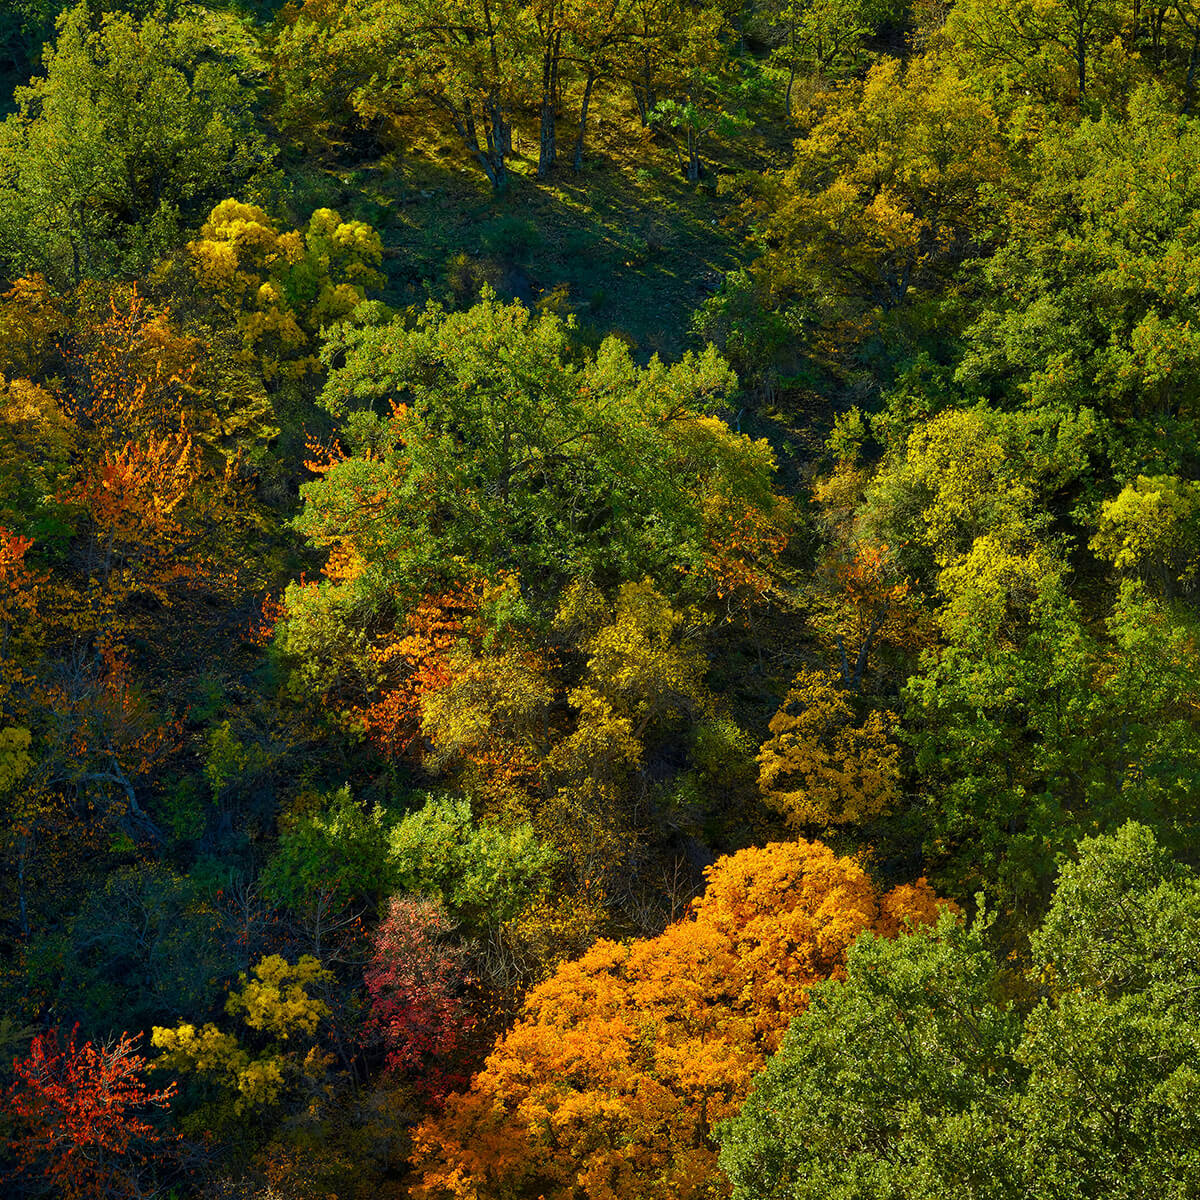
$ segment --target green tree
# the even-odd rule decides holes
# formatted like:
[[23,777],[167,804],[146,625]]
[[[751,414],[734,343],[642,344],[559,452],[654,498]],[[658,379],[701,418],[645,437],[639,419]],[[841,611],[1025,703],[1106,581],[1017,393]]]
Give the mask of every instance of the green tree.
[[453,916],[476,925],[502,922],[511,919],[536,897],[546,891],[557,860],[553,852],[538,841],[529,823],[521,822],[507,828],[494,821],[474,822],[468,800],[448,798],[433,798],[401,820],[389,834],[387,854],[395,885],[407,892],[428,896],[445,904]]
[[969,0],[955,5],[946,25],[946,36],[959,54],[970,59],[979,77],[988,79],[998,91],[1010,88],[1018,94],[1032,90],[1043,100],[1082,105],[1093,88],[1097,62],[1110,48],[1119,32],[1128,32],[1137,8],[1120,0]]
[[[734,321],[729,336],[760,341],[777,361],[753,363],[760,372],[772,367],[795,375],[797,364],[841,377],[870,339],[886,339],[895,358],[920,329],[920,306],[940,294],[959,266],[985,249],[990,239],[987,191],[1006,174],[1007,160],[995,112],[955,69],[924,55],[903,64],[890,58],[873,65],[863,80],[852,80],[819,94],[804,118],[806,133],[795,142],[792,164],[783,174],[765,179],[756,204],[761,217],[756,239],[761,252],[748,277],[733,277],[728,294],[709,303],[710,321],[725,307],[746,303],[748,291],[761,313],[747,333],[745,313]],[[781,320],[791,337],[772,327]]]
[[330,5],[321,0],[309,0],[283,32],[276,50],[275,69],[283,91],[282,119],[286,127],[327,142],[344,137],[352,121],[369,122],[416,108],[448,123],[497,191],[507,183],[507,160],[511,153],[511,113],[522,75],[524,34],[530,11],[509,0],[450,0],[449,5],[423,0],[357,0],[345,5]]
[[145,270],[185,227],[223,197],[267,182],[271,151],[254,118],[255,76],[261,69],[254,43],[244,27],[230,15],[197,10],[173,20],[113,13],[94,19],[84,4],[61,17],[56,43],[46,56],[45,74],[17,92],[17,109],[0,128],[0,254],[16,272],[40,271],[59,281],[132,274]]
[[1068,849],[1081,826],[1111,831],[1131,817],[1147,823],[1171,848],[1186,848],[1199,816],[1194,801],[1200,776],[1200,722],[1196,720],[1194,620],[1165,608],[1133,583],[1123,589],[1102,632],[1091,629],[1054,579],[1043,583],[1020,621],[995,639],[987,627],[970,623],[958,628],[940,655],[927,654],[905,690],[907,738],[914,750],[919,783],[916,803],[935,880],[949,893],[964,898],[983,886],[991,890],[1003,912],[1029,922],[1048,898],[1055,854]]
[[785,91],[785,113],[790,118],[793,110],[792,95],[798,77],[809,72],[819,80],[841,76],[859,66],[867,57],[866,42],[884,23],[898,16],[899,5],[892,0],[786,0],[772,14],[784,28],[783,43],[773,51],[773,58],[788,69],[788,79]]
[[1112,472],[1120,482],[1130,482],[1138,475],[1191,474],[1200,401],[1200,319],[1195,248],[1200,202],[1200,123],[1180,116],[1161,89],[1147,86],[1131,97],[1127,120],[1116,113],[1055,127],[1033,147],[1031,179],[1007,200],[1000,247],[987,265],[980,313],[965,335],[966,351],[955,374],[962,387],[1010,407],[1040,408],[1062,413],[1096,412]]
[[1050,910],[1032,940],[1032,962],[1018,982],[993,958],[987,917],[966,926],[945,913],[933,930],[913,930],[893,941],[863,935],[848,954],[845,980],[818,985],[739,1115],[719,1128],[722,1166],[732,1180],[734,1200],[893,1197],[902,1200],[1100,1199],[1191,1195],[1200,1159],[1200,1138],[1192,1114],[1200,1089],[1192,1059],[1200,966],[1196,950],[1200,921],[1200,878],[1165,854],[1147,828],[1130,822],[1109,836],[1083,839],[1076,859],[1063,866]]
[[308,810],[283,815],[278,845],[262,874],[263,893],[274,903],[304,914],[314,904],[330,902],[339,912],[355,902],[378,902],[393,886],[387,848],[390,823],[384,810],[377,805],[367,809],[352,797],[349,786],[342,786]]
[[619,340],[608,338],[594,355],[574,346],[571,326],[551,314],[533,315],[520,304],[504,305],[489,294],[467,313],[449,314],[431,306],[411,329],[401,321],[363,328],[340,327],[326,344],[325,357],[336,365],[323,392],[323,404],[341,418],[346,455],[333,457],[320,479],[302,488],[306,506],[296,524],[316,544],[334,549],[355,593],[377,605],[390,590],[408,594],[450,574],[515,572],[530,595],[548,600],[573,576],[610,583],[650,576],[678,591],[681,575],[702,592],[712,584],[716,551],[770,563],[774,553],[762,545],[722,547],[718,534],[730,512],[787,530],[791,509],[772,490],[774,458],[767,444],[734,433],[710,412],[736,384],[730,370],[711,349],[667,367],[656,358],[640,369]]

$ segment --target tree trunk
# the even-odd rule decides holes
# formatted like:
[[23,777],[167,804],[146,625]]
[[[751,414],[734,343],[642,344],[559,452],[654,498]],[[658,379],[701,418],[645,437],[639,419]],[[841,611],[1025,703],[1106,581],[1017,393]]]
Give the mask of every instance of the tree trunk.
[[543,53],[538,166],[537,171],[538,178],[544,179],[548,176],[556,160],[555,95],[557,85],[559,36],[551,35],[546,42]]
[[552,102],[546,97],[541,105],[540,122],[539,153],[537,172],[538,178],[543,179],[548,176],[556,160],[556,139],[554,114]]
[[578,135],[575,143],[573,159],[573,169],[577,172],[582,169],[589,106],[592,92],[596,78],[595,73],[589,69],[587,76],[581,107]]
[[701,176],[701,164],[699,152],[699,138],[697,133],[689,127],[687,134],[687,145],[688,159],[686,173],[688,183],[698,183]]

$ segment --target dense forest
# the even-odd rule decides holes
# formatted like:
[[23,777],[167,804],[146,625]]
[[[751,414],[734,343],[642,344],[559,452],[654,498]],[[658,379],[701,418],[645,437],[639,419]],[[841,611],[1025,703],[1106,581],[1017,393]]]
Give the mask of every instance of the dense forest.
[[0,1193],[18,1200],[1177,1200],[1200,1194],[1200,4],[1193,0],[411,0],[5,0],[0,5]]

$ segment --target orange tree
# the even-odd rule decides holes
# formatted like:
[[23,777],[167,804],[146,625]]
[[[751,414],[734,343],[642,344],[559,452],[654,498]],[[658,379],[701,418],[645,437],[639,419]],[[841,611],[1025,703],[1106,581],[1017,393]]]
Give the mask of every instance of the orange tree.
[[168,1107],[177,1090],[174,1083],[152,1092],[144,1078],[149,1063],[136,1052],[137,1038],[123,1033],[115,1042],[104,1046],[89,1041],[77,1046],[74,1033],[65,1048],[59,1046],[56,1030],[35,1037],[27,1057],[14,1061],[14,1080],[7,1100],[16,1126],[9,1145],[21,1167],[39,1173],[64,1200],[145,1195],[141,1178],[161,1139],[146,1110]]
[[727,1194],[712,1133],[713,1124],[737,1112],[755,1073],[778,1046],[791,1018],[804,1009],[811,985],[841,974],[848,949],[865,929],[892,937],[907,918],[923,924],[935,919],[939,903],[923,881],[881,894],[861,867],[818,843],[799,841],[740,851],[710,867],[708,888],[689,916],[657,937],[623,944],[603,939],[530,993],[518,1023],[496,1045],[468,1091],[450,1098],[443,1115],[428,1119],[415,1135],[415,1164],[423,1179],[414,1194],[426,1200],[534,1195],[550,1200],[614,1200],[619,1196],[681,1200]]

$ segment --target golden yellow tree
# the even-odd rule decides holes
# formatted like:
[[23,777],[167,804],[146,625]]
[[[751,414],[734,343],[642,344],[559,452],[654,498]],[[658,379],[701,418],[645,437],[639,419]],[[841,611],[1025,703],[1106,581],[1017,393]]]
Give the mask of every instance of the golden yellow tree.
[[894,805],[899,797],[899,748],[891,738],[898,718],[886,710],[873,710],[861,717],[855,712],[854,699],[835,672],[803,670],[798,674],[781,707],[769,724],[771,736],[759,752],[760,787],[766,800],[795,827],[857,823],[880,814]]
[[654,938],[624,945],[603,939],[530,993],[519,1021],[494,1049],[467,1092],[450,1098],[443,1115],[427,1120],[415,1136],[415,1163],[423,1181],[413,1194],[423,1200],[481,1200],[527,1194],[550,1200],[694,1200],[726,1194],[727,1186],[717,1167],[713,1125],[738,1111],[754,1075],[778,1045],[792,1017],[804,1008],[810,986],[841,971],[847,950],[865,928],[891,934],[904,918],[926,923],[936,916],[938,902],[924,881],[881,897],[862,867],[816,843],[801,841],[751,849],[723,859],[709,871],[709,887],[689,917]]

